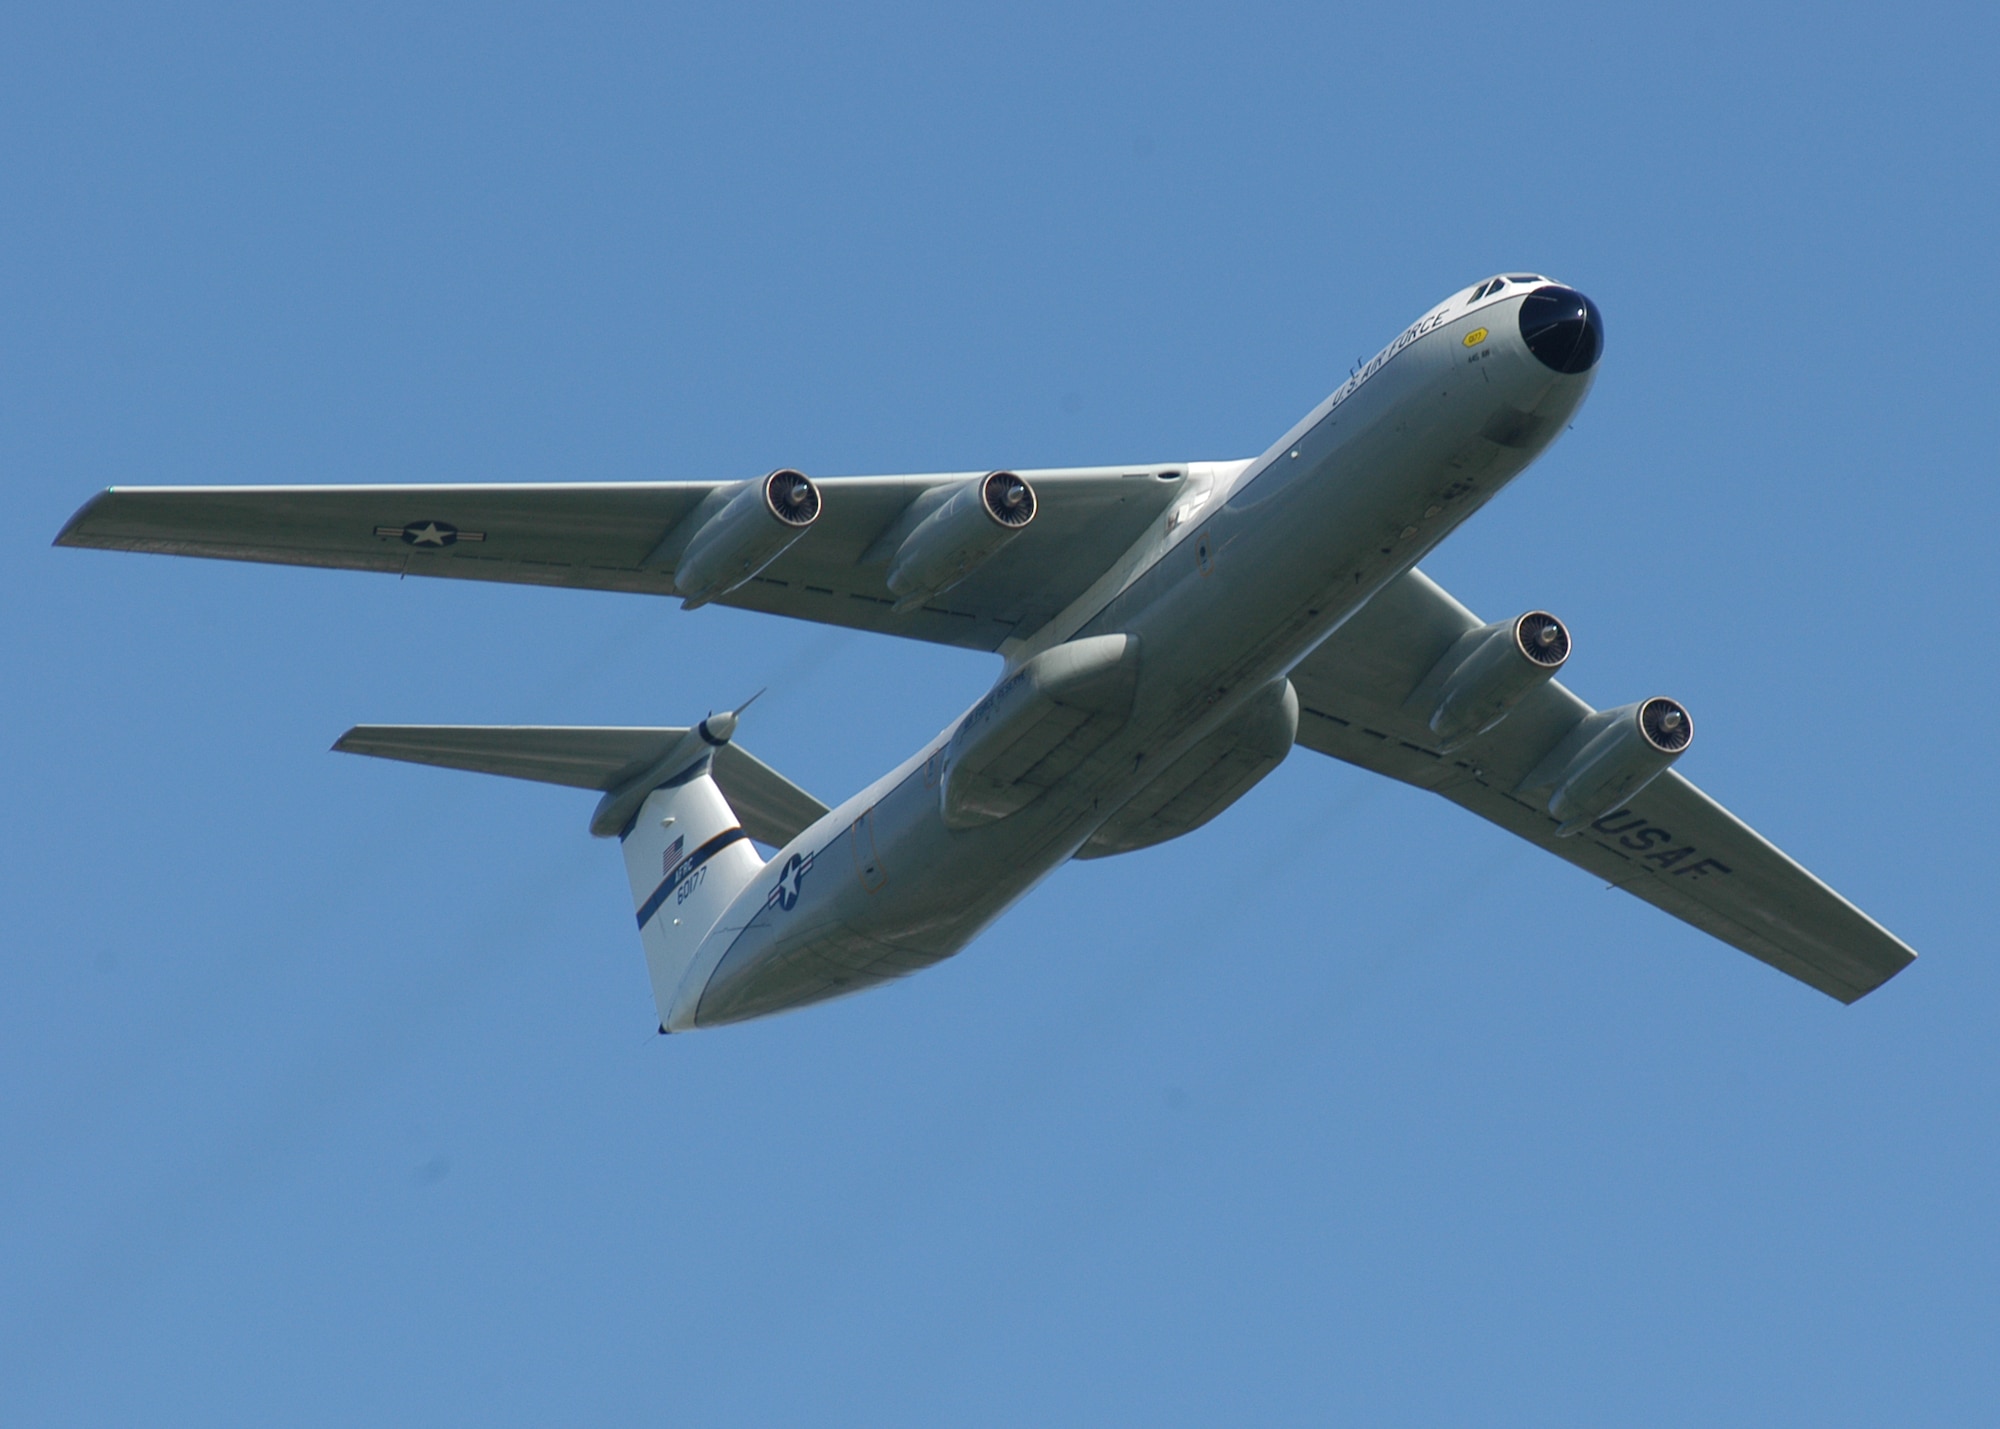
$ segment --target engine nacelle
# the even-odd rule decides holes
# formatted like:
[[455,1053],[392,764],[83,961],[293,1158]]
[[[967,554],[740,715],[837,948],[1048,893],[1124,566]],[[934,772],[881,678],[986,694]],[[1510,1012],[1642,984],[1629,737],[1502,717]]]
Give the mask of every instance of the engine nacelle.
[[1547,811],[1560,822],[1555,835],[1565,838],[1619,807],[1674,763],[1692,741],[1692,720],[1685,708],[1669,698],[1659,697],[1587,717],[1524,784],[1523,789],[1548,789]]
[[[1498,724],[1524,697],[1554,675],[1570,656],[1571,640],[1564,623],[1546,612],[1533,610],[1512,621],[1486,626],[1462,636],[1440,662],[1441,682],[1436,684],[1428,724],[1443,751],[1451,752]],[[1434,673],[1419,689],[1430,687],[1437,677]]]
[[800,472],[784,468],[758,481],[748,482],[694,532],[675,565],[675,590],[684,596],[687,609],[702,605],[745,584],[800,538],[818,517],[822,504],[818,487]]
[[1031,485],[1014,473],[999,471],[962,486],[919,523],[898,547],[890,562],[886,584],[897,598],[894,610],[906,611],[951,588],[1020,533],[1034,519],[1037,503]]

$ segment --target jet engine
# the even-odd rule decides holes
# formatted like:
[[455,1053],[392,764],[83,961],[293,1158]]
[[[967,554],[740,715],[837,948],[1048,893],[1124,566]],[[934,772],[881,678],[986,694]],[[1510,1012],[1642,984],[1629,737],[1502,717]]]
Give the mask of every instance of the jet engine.
[[1643,702],[1587,716],[1522,787],[1550,789],[1546,809],[1560,821],[1556,836],[1567,837],[1619,807],[1674,763],[1692,741],[1692,720],[1685,708],[1671,699],[1656,697]]
[[1013,472],[998,471],[960,487],[917,525],[896,549],[889,566],[887,585],[896,598],[895,610],[906,611],[951,588],[1020,533],[1033,519],[1038,505],[1031,485]]
[[702,605],[745,584],[799,539],[817,518],[823,505],[818,487],[807,477],[796,470],[781,469],[758,481],[748,482],[694,532],[675,565],[674,588],[684,596],[687,609]]
[[1498,724],[1524,697],[1548,679],[1566,662],[1571,648],[1570,635],[1561,621],[1544,611],[1531,611],[1510,622],[1496,623],[1470,632],[1455,644],[1441,662],[1442,682],[1436,685],[1428,724],[1445,752],[1453,751]]

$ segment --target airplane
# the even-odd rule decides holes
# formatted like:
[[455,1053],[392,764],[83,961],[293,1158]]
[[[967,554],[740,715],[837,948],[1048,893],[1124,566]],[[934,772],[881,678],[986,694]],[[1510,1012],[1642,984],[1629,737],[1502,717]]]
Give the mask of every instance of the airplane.
[[1590,298],[1540,274],[1506,272],[1454,293],[1405,329],[1256,458],[813,480],[793,469],[723,482],[109,488],[74,514],[56,544],[673,596],[999,654],[1003,668],[985,695],[900,765],[832,809],[735,743],[741,709],[661,728],[358,725],[335,750],[589,789],[599,794],[590,833],[620,841],[662,1033],[715,1026],[797,1008],[913,973],[953,955],[1063,863],[1137,851],[1200,829],[1302,747],[1433,792],[1846,1004],[1865,996],[1915,959],[1911,949],[1701,791],[1673,768],[1693,739],[1691,713],[1663,695],[1596,710],[1558,682],[1572,636],[1548,611],[1485,622],[1424,575],[1417,563],[1561,435],[1592,388],[1604,346],[1604,318]]

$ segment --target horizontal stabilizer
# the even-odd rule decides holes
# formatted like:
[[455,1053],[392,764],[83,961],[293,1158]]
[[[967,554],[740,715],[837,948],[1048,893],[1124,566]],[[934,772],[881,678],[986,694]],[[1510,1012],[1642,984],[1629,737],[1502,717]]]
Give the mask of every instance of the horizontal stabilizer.
[[[689,732],[683,727],[394,726],[356,726],[332,746],[338,751],[607,792],[636,777]],[[716,749],[712,774],[752,839],[780,848],[830,810],[827,806],[733,742]]]

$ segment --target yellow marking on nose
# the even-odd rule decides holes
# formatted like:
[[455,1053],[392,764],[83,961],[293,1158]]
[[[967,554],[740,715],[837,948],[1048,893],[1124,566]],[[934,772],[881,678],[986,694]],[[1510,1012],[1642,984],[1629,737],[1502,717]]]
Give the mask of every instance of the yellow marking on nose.
[[1463,340],[1463,345],[1468,348],[1474,347],[1484,342],[1489,335],[1488,328],[1480,327],[1468,333]]

